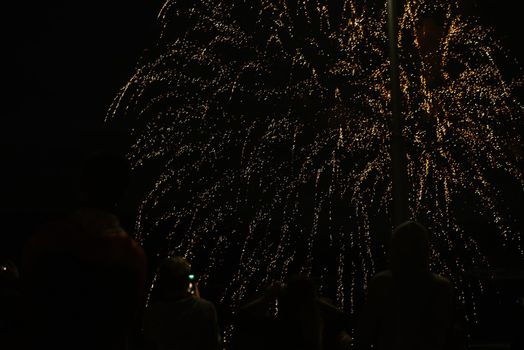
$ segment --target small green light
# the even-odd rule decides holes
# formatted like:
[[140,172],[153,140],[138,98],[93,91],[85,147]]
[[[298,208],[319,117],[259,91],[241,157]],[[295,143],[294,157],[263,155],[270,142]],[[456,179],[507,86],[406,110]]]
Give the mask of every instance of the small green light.
[[188,276],[190,280],[193,280],[195,278],[194,274],[191,274]]

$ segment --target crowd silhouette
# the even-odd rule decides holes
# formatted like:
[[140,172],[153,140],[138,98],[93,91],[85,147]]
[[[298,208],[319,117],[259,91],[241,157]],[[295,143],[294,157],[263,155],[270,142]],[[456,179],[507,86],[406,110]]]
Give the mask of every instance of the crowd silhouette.
[[213,303],[200,296],[198,281],[189,261],[180,256],[167,257],[149,277],[145,252],[121,226],[114,209],[124,192],[128,177],[127,163],[120,158],[103,155],[88,160],[80,182],[80,205],[64,218],[47,224],[35,233],[27,243],[19,271],[12,261],[3,261],[0,268],[0,345],[2,349],[61,349],[162,350],[179,349],[218,350],[226,346],[234,350],[251,349],[300,349],[304,350],[377,349],[433,350],[442,349],[465,349],[465,343],[451,282],[429,270],[430,251],[429,233],[420,223],[408,221],[398,226],[392,235],[388,269],[379,273],[369,282],[366,300],[355,321],[319,294],[315,278],[296,271],[284,281],[272,283],[259,298],[249,301],[235,311],[233,336],[225,344],[219,325],[220,316]]

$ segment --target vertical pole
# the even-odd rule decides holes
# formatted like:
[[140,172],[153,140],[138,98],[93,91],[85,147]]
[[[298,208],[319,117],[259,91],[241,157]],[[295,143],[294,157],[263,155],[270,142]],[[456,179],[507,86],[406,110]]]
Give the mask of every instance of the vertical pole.
[[397,15],[398,5],[397,0],[388,0],[388,25],[390,68],[391,94],[392,117],[391,120],[391,150],[392,172],[392,207],[393,223],[395,227],[409,218],[408,207],[408,181],[406,167],[406,156],[403,142],[402,131],[401,102],[401,93],[399,73],[398,44],[398,13]]

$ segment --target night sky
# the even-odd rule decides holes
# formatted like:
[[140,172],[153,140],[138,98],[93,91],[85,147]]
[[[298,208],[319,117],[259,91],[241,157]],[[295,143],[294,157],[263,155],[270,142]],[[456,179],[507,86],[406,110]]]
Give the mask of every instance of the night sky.
[[[158,0],[68,1],[32,1],[2,3],[2,81],[3,85],[1,142],[0,213],[3,227],[0,234],[0,254],[17,259],[23,241],[39,223],[67,210],[73,201],[72,189],[75,176],[81,163],[89,154],[106,150],[124,152],[127,143],[123,125],[104,125],[105,113],[117,91],[130,75],[139,56],[154,40],[156,14],[163,1]],[[519,1],[480,0],[477,11],[484,23],[495,27],[497,35],[520,61],[524,62],[524,50],[520,44],[523,30],[519,23]],[[130,198],[126,211],[133,212],[134,201]]]
[[162,2],[118,0],[114,1],[34,1],[14,2],[2,6],[2,49],[4,60],[2,67],[3,92],[2,97],[1,159],[2,165],[0,188],[1,198],[0,213],[4,227],[1,232],[0,255],[17,256],[22,242],[35,226],[50,217],[64,211],[74,200],[72,192],[73,182],[83,160],[90,154],[107,150],[121,152],[126,145],[125,136],[115,124],[109,127],[104,123],[105,114],[115,94],[132,72],[138,57],[151,40],[157,11]]

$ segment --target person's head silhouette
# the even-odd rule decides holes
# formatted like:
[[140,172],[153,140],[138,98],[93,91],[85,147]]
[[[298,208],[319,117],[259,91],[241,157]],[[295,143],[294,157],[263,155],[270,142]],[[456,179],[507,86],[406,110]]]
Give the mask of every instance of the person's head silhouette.
[[189,282],[189,276],[191,272],[191,265],[185,258],[178,256],[176,257],[168,258],[161,263],[157,271],[157,289],[161,295],[183,295],[187,293]]
[[428,232],[422,225],[414,221],[406,221],[395,228],[392,238],[390,254],[390,262],[391,268],[394,273],[412,273],[428,271],[429,267],[429,254],[430,250]]

